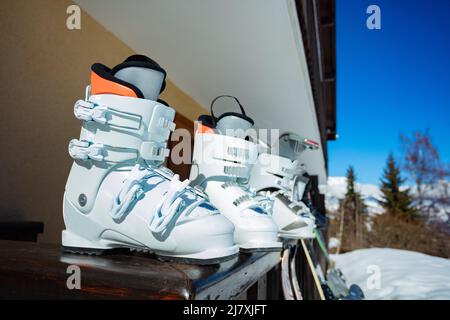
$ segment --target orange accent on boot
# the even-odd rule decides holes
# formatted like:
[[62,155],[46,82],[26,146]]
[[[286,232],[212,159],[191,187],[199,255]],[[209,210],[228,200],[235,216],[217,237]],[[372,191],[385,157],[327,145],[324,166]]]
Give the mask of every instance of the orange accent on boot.
[[213,134],[215,133],[214,129],[199,123],[197,124],[197,128],[196,132],[199,133],[208,133]]
[[102,94],[114,94],[122,96],[134,97],[137,98],[136,93],[132,89],[120,84],[103,78],[98,75],[94,72],[91,72],[91,95]]

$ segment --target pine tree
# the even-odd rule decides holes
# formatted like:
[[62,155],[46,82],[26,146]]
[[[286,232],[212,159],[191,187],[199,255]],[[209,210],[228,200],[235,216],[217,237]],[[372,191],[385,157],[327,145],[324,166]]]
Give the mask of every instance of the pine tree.
[[388,157],[386,166],[383,172],[383,176],[381,179],[381,184],[382,200],[379,201],[386,212],[398,216],[402,216],[408,218],[413,218],[416,212],[412,205],[412,199],[408,189],[401,190],[401,187],[406,180],[400,176],[400,169],[397,165],[391,152]]
[[362,195],[357,191],[355,186],[356,182],[356,175],[353,167],[351,165],[347,170],[346,176],[347,180],[347,185],[345,197],[340,204],[341,219],[340,220],[340,237],[341,243],[345,238],[348,247],[358,247],[362,245],[363,231],[365,227],[363,216],[366,210],[366,207]]
[[346,176],[347,180],[347,184],[345,197],[342,204],[346,209],[350,211],[355,215],[355,211],[359,211],[360,214],[365,211],[366,207],[364,203],[363,199],[360,193],[356,191],[355,185],[356,181],[356,175],[353,166],[350,166],[347,170]]

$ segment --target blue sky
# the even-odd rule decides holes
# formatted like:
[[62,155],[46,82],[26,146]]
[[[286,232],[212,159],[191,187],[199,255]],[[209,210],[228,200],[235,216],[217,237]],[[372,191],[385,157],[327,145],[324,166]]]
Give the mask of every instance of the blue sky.
[[[360,183],[378,183],[389,151],[393,151],[395,156],[400,157],[399,133],[410,134],[415,130],[429,129],[434,143],[438,147],[442,160],[450,162],[450,0],[378,0],[374,1],[356,0],[336,0],[337,99],[337,128],[339,140],[329,142],[329,176],[343,176],[350,163],[355,167]],[[381,7],[381,30],[369,30],[366,26],[366,8],[373,3]]]

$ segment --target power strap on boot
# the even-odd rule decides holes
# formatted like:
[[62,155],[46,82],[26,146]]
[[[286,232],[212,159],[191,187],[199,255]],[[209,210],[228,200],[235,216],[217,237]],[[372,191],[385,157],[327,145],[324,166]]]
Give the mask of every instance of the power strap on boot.
[[[227,176],[244,180],[248,180],[250,176],[252,166],[256,160],[257,154],[257,146],[251,142],[235,137],[216,134],[197,134],[195,137],[195,145],[197,146],[194,150],[194,166],[202,165],[202,176],[209,180],[220,180],[220,177]],[[197,181],[200,184],[207,180]],[[198,176],[192,178],[198,178]]]
[[131,148],[124,146],[114,146],[97,143],[92,141],[73,139],[69,143],[68,150],[71,157],[75,160],[89,160],[110,162],[114,163],[127,162],[135,162],[140,158],[151,161],[164,161],[165,158],[169,156],[170,151],[164,144],[160,144],[151,141],[142,143],[139,149]]
[[174,110],[156,101],[110,95],[97,95],[92,96],[88,94],[86,100],[78,100],[74,106],[74,113],[76,118],[85,122],[88,127],[93,129],[98,133],[83,137],[79,140],[74,139],[69,142],[69,154],[73,159],[87,161],[102,161],[115,163],[126,162],[136,162],[140,158],[147,161],[162,162],[169,156],[169,150],[166,146],[171,132],[176,128],[173,120]]

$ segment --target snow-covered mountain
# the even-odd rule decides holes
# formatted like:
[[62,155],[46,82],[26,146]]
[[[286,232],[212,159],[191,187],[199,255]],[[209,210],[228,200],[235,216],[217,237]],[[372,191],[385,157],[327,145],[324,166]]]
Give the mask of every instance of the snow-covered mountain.
[[[347,183],[345,177],[328,177],[328,183],[324,190],[325,194],[325,202],[327,210],[332,211],[336,211],[339,207],[339,201],[344,199],[346,191]],[[377,185],[369,184],[365,184],[357,183],[356,186],[357,191],[361,193],[368,208],[369,214],[377,214],[382,213],[382,209],[377,200],[381,200],[381,193]]]
[[[327,185],[320,190],[325,194],[325,203],[328,211],[333,212],[339,208],[339,201],[344,199],[347,185],[345,177],[329,177],[328,180]],[[383,213],[383,210],[378,201],[381,200],[381,191],[377,185],[356,183],[356,190],[361,193],[367,206],[369,215],[371,216]],[[448,221],[450,213],[450,206],[443,204],[437,204],[434,209],[434,213],[428,217],[438,219],[441,221]],[[433,197],[437,197],[446,188],[450,188],[450,182],[446,181],[443,181],[433,188],[427,189],[428,198],[424,202],[433,202]],[[409,187],[411,195],[417,193],[417,188],[414,186]]]

